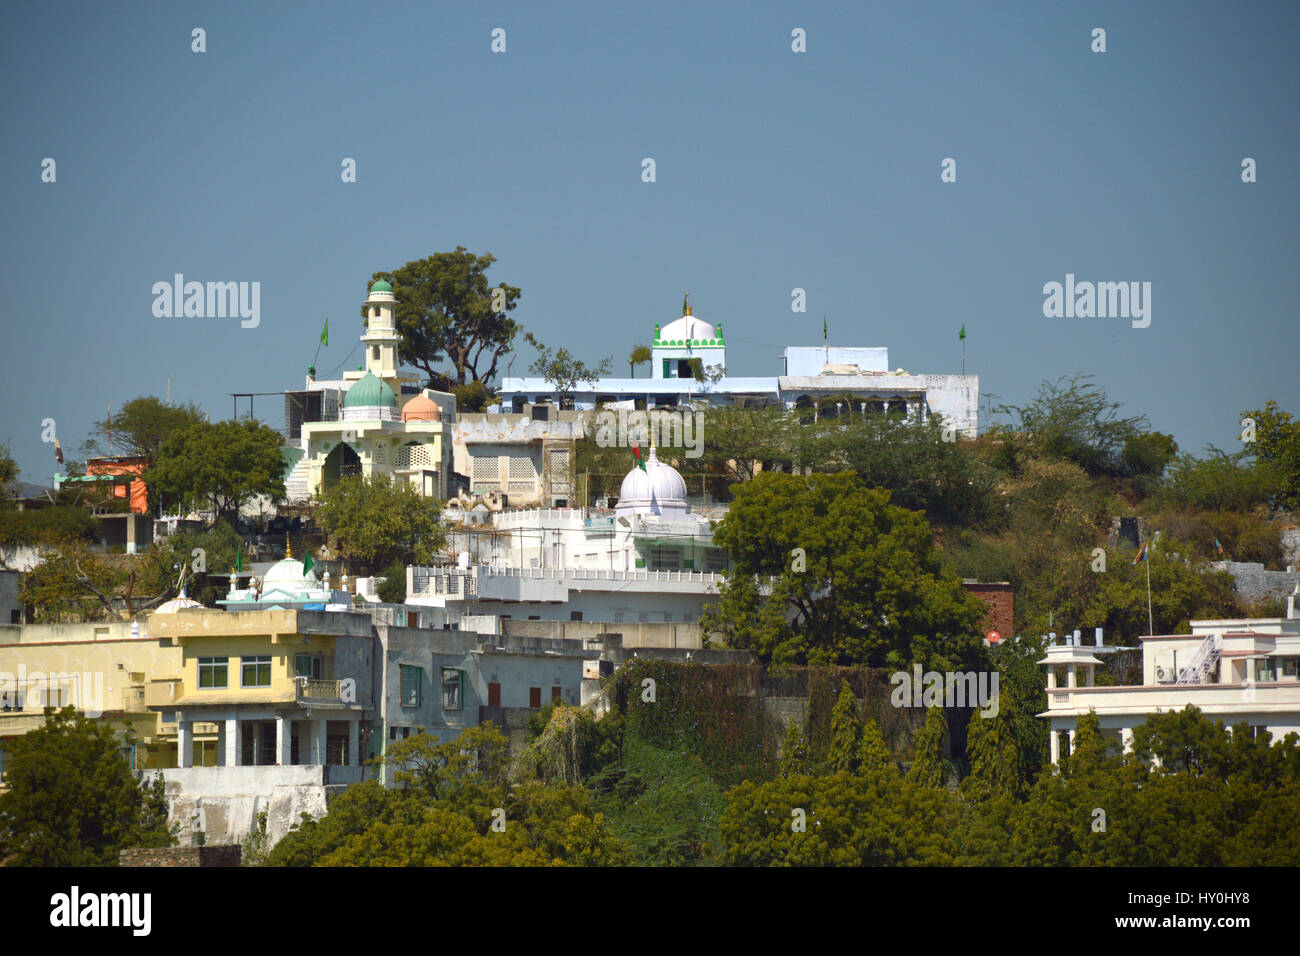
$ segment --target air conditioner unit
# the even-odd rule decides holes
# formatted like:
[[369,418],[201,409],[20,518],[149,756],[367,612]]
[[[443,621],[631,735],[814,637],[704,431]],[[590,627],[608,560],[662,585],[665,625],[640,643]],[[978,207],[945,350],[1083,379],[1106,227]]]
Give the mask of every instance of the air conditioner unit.
[[1155,668],[1155,678],[1157,683],[1175,683],[1177,679],[1177,675],[1173,668],[1169,666],[1159,665]]

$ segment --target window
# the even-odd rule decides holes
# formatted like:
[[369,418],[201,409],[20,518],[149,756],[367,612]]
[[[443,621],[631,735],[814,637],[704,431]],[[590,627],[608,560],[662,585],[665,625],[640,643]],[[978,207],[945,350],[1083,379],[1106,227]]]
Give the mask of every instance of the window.
[[374,345],[372,348],[372,360],[378,361],[380,357],[380,349],[378,345]]
[[228,657],[198,657],[198,682],[200,688],[226,688],[228,684]]
[[570,611],[570,620],[580,622],[583,620],[583,612],[579,611]]
[[269,655],[262,656],[246,656],[241,658],[241,687],[269,687],[271,683],[271,664]]
[[378,306],[374,306],[372,309],[372,317],[378,317],[380,311]]
[[488,707],[501,707],[501,686],[499,682],[490,682],[488,685]]
[[562,699],[562,686],[553,686],[551,690],[551,698],[552,702],[558,701]]
[[530,687],[529,692],[529,704],[530,708],[537,709],[541,707],[541,687]]
[[460,670],[452,668],[443,668],[441,672],[442,684],[442,710],[447,711],[457,711],[462,709],[462,682],[463,674]]
[[402,707],[412,708],[421,706],[422,668],[408,665],[400,665],[400,703]]
[[1282,658],[1282,671],[1284,677],[1295,678],[1300,675],[1300,658],[1294,657]]
[[318,680],[323,678],[323,660],[320,654],[300,654],[295,655],[295,676]]
[[1266,657],[1257,661],[1257,680],[1260,682],[1273,682],[1277,680],[1277,666],[1278,658],[1274,657]]

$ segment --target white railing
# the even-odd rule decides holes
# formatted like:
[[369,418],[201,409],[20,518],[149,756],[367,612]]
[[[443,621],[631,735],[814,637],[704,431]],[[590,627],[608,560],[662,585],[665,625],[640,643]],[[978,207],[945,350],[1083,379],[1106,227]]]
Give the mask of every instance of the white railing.
[[1181,685],[1205,683],[1206,678],[1213,667],[1220,657],[1222,644],[1220,636],[1215,633],[1206,638],[1198,648],[1191,663],[1179,671],[1176,683]]
[[477,594],[479,578],[515,578],[527,580],[683,582],[707,585],[721,584],[725,579],[725,573],[672,570],[651,570],[645,569],[617,570],[590,568],[521,568],[478,566],[472,569],[428,567],[413,567],[413,595],[440,595],[473,597]]
[[530,509],[502,512],[496,515],[495,524],[499,527],[516,524],[525,525],[533,525],[541,521],[560,521],[571,522],[587,518],[587,509],[575,508],[573,509]]

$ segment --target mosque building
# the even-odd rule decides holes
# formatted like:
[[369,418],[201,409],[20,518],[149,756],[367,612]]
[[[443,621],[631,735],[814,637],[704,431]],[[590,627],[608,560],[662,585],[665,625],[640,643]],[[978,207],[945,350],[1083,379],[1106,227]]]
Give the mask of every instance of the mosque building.
[[286,392],[286,417],[291,445],[285,450],[291,464],[286,480],[287,500],[302,503],[347,475],[383,475],[415,487],[423,495],[445,499],[451,486],[452,452],[451,429],[456,417],[456,398],[451,394],[415,387],[419,378],[398,371],[399,338],[394,319],[396,301],[390,284],[381,279],[372,284],[366,302],[366,332],[361,338],[365,352],[364,365],[336,380],[317,380],[309,374],[304,391]]
[[[935,413],[961,437],[975,438],[978,432],[978,375],[912,374],[900,369],[889,371],[888,350],[882,347],[788,347],[784,350],[782,375],[767,377],[742,377],[727,375],[726,341],[721,323],[715,326],[694,315],[687,296],[681,317],[662,327],[655,325],[651,337],[651,376],[647,378],[606,377],[592,383],[580,383],[570,396],[574,409],[591,410],[603,405],[625,403],[623,407],[667,408],[700,403],[746,407],[777,405],[785,408],[816,407],[820,401],[844,397],[848,402],[848,414],[881,413],[923,421]],[[536,377],[505,377],[501,389],[501,409],[520,412],[527,404],[561,400],[553,384]],[[697,381],[696,372],[721,372],[717,381]]]
[[459,609],[466,615],[616,622],[698,622],[706,602],[715,596],[727,564],[726,552],[714,545],[710,519],[691,510],[684,478],[671,466],[659,460],[652,445],[643,467],[634,467],[624,476],[615,509],[574,508],[510,510],[492,514],[493,522],[484,532],[452,534],[453,544],[461,550],[457,567],[408,567],[407,600],[410,604]]

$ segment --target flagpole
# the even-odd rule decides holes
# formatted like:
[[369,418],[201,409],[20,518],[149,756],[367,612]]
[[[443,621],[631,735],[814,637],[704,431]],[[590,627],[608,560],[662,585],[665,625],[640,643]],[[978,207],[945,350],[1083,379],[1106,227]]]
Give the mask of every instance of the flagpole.
[[1150,583],[1150,567],[1151,557],[1150,550],[1148,547],[1148,552],[1144,561],[1146,568],[1147,594],[1148,598],[1149,635],[1154,637]]

